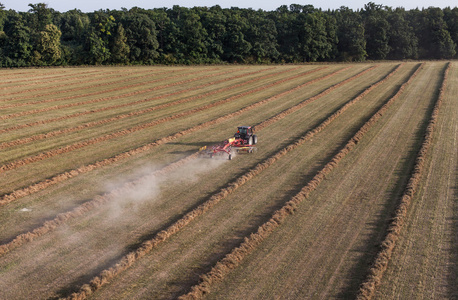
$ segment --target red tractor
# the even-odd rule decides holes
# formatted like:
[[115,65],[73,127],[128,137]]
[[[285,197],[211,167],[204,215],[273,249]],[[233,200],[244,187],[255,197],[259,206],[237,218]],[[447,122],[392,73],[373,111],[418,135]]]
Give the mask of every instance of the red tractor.
[[254,133],[254,127],[248,126],[239,126],[238,129],[233,138],[228,139],[222,142],[221,144],[215,145],[210,148],[208,148],[205,146],[200,149],[201,153],[209,155],[212,157],[216,155],[220,155],[226,153],[230,161],[232,158],[232,152],[235,151],[238,153],[244,152],[249,153],[256,151],[256,147],[253,146],[257,143],[257,137]]

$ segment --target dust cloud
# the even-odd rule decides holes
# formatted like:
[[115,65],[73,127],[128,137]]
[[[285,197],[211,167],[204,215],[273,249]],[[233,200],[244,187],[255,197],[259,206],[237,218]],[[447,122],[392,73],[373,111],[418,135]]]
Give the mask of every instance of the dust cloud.
[[106,216],[111,219],[117,219],[124,217],[126,213],[130,214],[137,211],[143,207],[143,204],[157,201],[162,195],[164,190],[173,189],[180,185],[196,183],[200,177],[228,162],[227,157],[204,158],[198,158],[187,162],[178,168],[165,174],[159,171],[153,166],[144,166],[136,171],[138,180],[127,182],[120,177],[111,182],[106,183],[107,189],[111,191],[107,194],[110,198],[106,209],[110,211]]

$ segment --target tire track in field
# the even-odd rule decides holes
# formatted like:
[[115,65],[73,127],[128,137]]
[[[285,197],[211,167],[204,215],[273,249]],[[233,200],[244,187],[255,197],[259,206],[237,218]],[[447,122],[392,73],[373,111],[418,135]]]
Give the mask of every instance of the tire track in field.
[[[101,272],[100,275],[92,279],[90,283],[82,286],[78,292],[71,295],[66,299],[85,299],[112,279],[128,268],[139,259],[146,255],[153,249],[183,228],[196,218],[202,215],[211,208],[238,188],[263,171],[273,164],[289,152],[297,148],[322,130],[345,111],[350,106],[365,96],[368,92],[384,82],[396,72],[400,68],[398,67],[378,82],[369,87],[359,95],[345,104],[337,111],[314,129],[310,130],[304,136],[265,160],[259,163],[252,169],[243,175],[238,177],[234,182],[230,183],[218,193],[214,195],[208,200],[190,212],[166,229],[161,231],[152,239],[143,243],[138,249],[131,252],[124,256],[115,266]],[[358,77],[363,74],[357,74]]]
[[[0,134],[16,130],[50,123],[78,117],[85,115],[96,113],[104,111],[126,107],[144,103],[184,93],[209,86],[209,84],[204,84],[199,86],[188,88],[190,89],[181,90],[167,94],[156,96],[152,98],[147,98],[127,103],[109,106],[82,112],[78,112],[73,114],[45,120],[41,120],[31,123],[24,124],[18,125],[0,130]],[[257,71],[239,75],[240,78],[258,73],[265,72],[274,68],[270,68]],[[219,83],[219,81],[215,83]]]
[[[225,257],[215,264],[209,272],[201,276],[200,282],[191,288],[190,292],[179,297],[178,299],[200,299],[210,292],[212,285],[223,280],[225,276],[240,265],[247,256],[251,253],[271,234],[281,225],[288,216],[293,214],[301,203],[309,197],[310,193],[316,190],[319,185],[332,170],[337,167],[339,163],[346,155],[352,151],[357,144],[364,136],[378,121],[403,92],[405,88],[416,76],[422,67],[419,67],[415,72],[399,89],[396,94],[392,97],[376,112],[372,116],[345,145],[296,195],[286,202],[284,206],[273,213],[271,218],[259,227],[257,231],[244,239],[240,246],[233,248]],[[282,151],[288,152],[302,144],[301,140],[307,136],[287,147]]]
[[[61,87],[65,87],[88,83],[93,83],[103,81],[109,79],[113,79],[121,77],[125,77],[134,74],[139,75],[133,78],[131,77],[121,80],[116,81],[111,83],[101,84],[95,84],[85,87],[77,89],[67,90],[65,92],[91,88],[102,86],[112,85],[148,77],[171,73],[171,72],[166,72],[154,73],[149,70],[144,70],[141,72],[131,72],[123,73],[112,71],[113,72],[101,73],[104,77],[95,79],[83,80],[83,78],[92,77],[93,75],[88,75],[86,74],[75,76],[75,74],[69,78],[64,79],[60,78],[55,80],[46,80],[46,83],[70,81],[72,82],[68,83],[58,84],[56,85],[24,90],[7,93],[2,94],[2,96],[7,96],[19,94],[23,94],[27,93],[40,91],[45,90],[55,89]],[[16,86],[12,86],[0,88],[0,89],[4,89],[21,88],[34,85],[40,85],[44,83],[38,81],[36,82],[30,83]],[[39,95],[29,95],[22,98],[25,99],[43,96],[43,94]],[[22,99],[20,98],[15,98],[13,99],[1,99],[0,101],[6,101],[17,100]],[[22,107],[29,104],[36,104],[42,102],[30,102],[28,103],[23,103]],[[149,73],[146,75],[140,75],[145,73]],[[174,70],[173,72],[179,71],[178,70]],[[55,92],[50,94],[55,94]]]
[[[308,74],[308,72],[298,74],[263,86],[246,91],[237,95],[202,106],[170,116],[159,119],[140,125],[125,129],[99,137],[94,138],[81,142],[79,142],[56,149],[41,153],[37,155],[14,161],[0,167],[0,174],[35,162],[80,149],[98,143],[106,141],[123,136],[167,122],[194,114],[215,107],[222,105],[246,96],[272,87]],[[276,73],[272,76],[291,71],[294,69],[291,69]],[[325,76],[329,76],[336,73],[334,72]]]
[[[105,97],[81,102],[64,104],[47,107],[45,108],[26,111],[0,116],[0,119],[7,119],[44,112],[60,109],[102,102],[146,93],[169,87],[183,84],[214,76],[220,75],[225,72],[218,74],[211,74],[200,77],[196,77],[186,80],[165,85],[127,93],[122,95]],[[135,87],[144,86],[152,83],[164,81],[174,78],[178,78],[208,71],[209,70],[201,70],[197,72],[191,72],[183,74],[180,74],[170,77],[152,80],[147,82],[138,83],[105,90],[92,92],[80,95],[73,95],[60,98],[36,101],[35,103],[18,103],[0,107],[2,109],[24,106],[35,104],[41,104],[85,97],[103,94],[127,89]],[[81,88],[74,88],[67,91],[77,91]],[[58,94],[62,92],[51,92],[49,95]],[[42,94],[38,96],[44,96],[48,94]],[[209,71],[216,70],[217,69],[212,69]]]
[[373,264],[368,273],[367,277],[361,286],[356,299],[372,299],[376,289],[380,283],[387,268],[393,251],[407,217],[407,213],[411,202],[415,194],[424,171],[424,163],[428,154],[433,141],[433,136],[443,99],[451,64],[449,61],[444,71],[442,84],[427,126],[420,149],[417,154],[413,170],[405,188],[398,207],[395,212],[395,215],[387,230],[387,234],[381,244],[380,249],[376,256]]
[[[0,197],[0,206],[5,205],[15,200],[42,190],[48,187],[61,182],[91,171],[95,169],[110,165],[121,160],[149,151],[155,147],[172,141],[180,137],[202,129],[225,121],[278,98],[278,95],[272,97],[247,106],[237,111],[200,124],[177,133],[162,138],[144,146],[134,149],[122,153],[82,167],[56,175],[51,178],[14,191],[12,193],[6,194]],[[350,66],[325,76],[327,78],[334,74],[347,70]],[[324,78],[319,78],[305,84],[306,85],[315,82]],[[350,78],[355,79],[361,75],[357,74]],[[339,86],[335,85],[330,88],[336,88]],[[365,70],[359,73],[364,73],[367,71]],[[342,82],[348,82],[347,79]],[[326,90],[321,93],[325,94]],[[259,126],[263,126],[261,123]]]
[[[144,176],[138,179],[101,196],[97,196],[93,199],[67,212],[59,214],[52,220],[45,222],[42,226],[38,227],[31,231],[17,236],[10,242],[0,246],[0,256],[1,256],[16,248],[41,236],[55,229],[69,220],[83,215],[89,211],[102,205],[110,201],[119,195],[128,193],[140,186],[145,182],[149,182],[153,176],[162,175],[174,170],[199,156],[199,152],[197,152],[169,165],[164,168],[149,175]],[[401,65],[398,65],[387,75],[382,79],[371,85],[356,97],[344,104],[343,106],[314,129],[307,139],[311,138],[316,134],[320,132],[328,125],[352,105],[364,97],[372,90],[386,81],[397,72]],[[317,100],[319,95],[323,96],[329,94],[329,92],[357,78],[374,69],[376,67],[371,67],[339,83],[332,86],[315,96],[303,101],[303,103],[310,103],[310,99]],[[265,121],[258,125],[259,131],[303,107],[305,105],[295,105],[295,109],[288,109]],[[282,153],[275,161],[270,161],[269,165],[255,171],[250,179],[261,172],[276,161],[286,153]],[[282,93],[284,95],[291,93],[290,90]]]
[[[185,103],[213,95],[239,87],[252,83],[256,80],[257,81],[265,78],[261,76],[258,80],[257,78],[227,87],[224,87],[216,90],[167,103],[154,106],[149,108],[115,116],[116,117],[108,118],[103,120],[90,122],[71,128],[64,129],[15,140],[14,141],[6,142],[0,144],[0,149],[3,149],[36,141],[60,135],[109,123],[118,120],[140,115],[154,111]],[[109,109],[125,107],[160,99],[196,90],[228,81],[245,77],[269,70],[271,69],[265,69],[243,74],[242,74],[193,87],[185,90],[182,90],[171,93],[158,96],[152,98],[148,98],[121,105],[112,106],[90,111],[92,113],[100,111],[104,111]],[[318,68],[310,71],[311,74],[324,68]],[[8,128],[4,130],[10,131]]]

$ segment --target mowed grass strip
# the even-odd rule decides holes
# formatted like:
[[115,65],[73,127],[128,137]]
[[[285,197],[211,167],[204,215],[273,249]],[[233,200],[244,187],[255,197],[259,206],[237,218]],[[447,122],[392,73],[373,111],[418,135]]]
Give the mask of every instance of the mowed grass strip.
[[[66,85],[55,87],[48,83],[42,83],[41,89],[50,90],[45,93],[38,93],[33,89],[28,89],[20,90],[22,95],[3,99],[3,109],[20,107],[14,110],[10,109],[11,112],[19,112],[23,110],[22,106],[29,104],[26,106],[38,106],[41,104],[47,104],[55,102],[62,102],[70,100],[74,101],[74,99],[83,98],[105,94],[111,94],[114,92],[121,92],[125,90],[134,89],[139,90],[139,88],[145,85],[150,87],[155,86],[166,80],[173,80],[188,76],[192,74],[185,69],[177,69],[175,70],[164,70],[161,72],[150,72],[146,75],[142,75],[138,76],[134,73],[125,74],[122,79],[114,78],[110,76],[103,76],[104,73],[99,74],[101,78],[96,77],[93,82],[89,81],[80,82],[75,80]],[[214,71],[218,69],[214,68],[207,71]],[[194,70],[198,73],[204,71],[200,70]],[[30,101],[32,99],[36,100]]]
[[[415,155],[411,150],[419,147],[418,139],[424,127],[435,98],[435,92],[440,84],[443,63],[425,63],[423,69],[407,87],[400,97],[349,154],[305,201],[299,205],[294,215],[286,219],[282,225],[220,283],[212,286],[208,299],[234,299],[242,296],[248,299],[350,299],[354,298],[381,241],[389,219],[395,209],[396,195],[402,191],[398,181],[406,181]],[[348,115],[360,113],[368,103],[376,99],[385,99],[403,83],[398,80],[379,88],[364,101],[351,108],[343,118],[300,150],[303,156],[310,155],[318,145],[339,138],[330,128],[346,127]],[[312,174],[302,172],[301,168],[294,173],[288,166],[273,173],[294,178],[302,175],[302,182],[308,181]],[[305,169],[311,163],[304,162],[300,154],[289,159],[298,163]],[[208,264],[203,264],[203,273],[209,270]],[[186,276],[193,278],[194,283],[198,281],[197,276]],[[113,281],[112,288],[119,291]],[[176,282],[175,276],[168,282]],[[264,197],[275,197],[274,193]],[[152,276],[147,279],[156,281]],[[241,237],[237,245],[243,242]],[[140,289],[131,288],[140,293]],[[253,228],[247,235],[257,229]],[[197,230],[189,230],[194,234]]]
[[104,72],[100,70],[74,69],[68,69],[64,72],[60,73],[47,73],[42,70],[36,72],[36,73],[29,70],[25,73],[20,73],[23,75],[19,75],[19,73],[13,73],[9,74],[6,72],[2,72],[0,75],[1,77],[5,77],[0,84],[0,89],[5,90],[13,88],[18,88],[31,86],[36,85],[40,85],[44,83],[65,81],[67,80],[72,81],[76,77],[81,78],[97,76],[99,74]]
[[[384,82],[396,72],[399,68],[395,68],[392,72],[375,84],[368,88],[360,95],[345,104],[329,118],[315,129],[310,131],[304,136],[292,144],[288,146],[262,162],[245,174],[240,176],[233,182],[228,184],[228,186],[212,197],[206,202],[187,214],[181,219],[165,230],[158,233],[156,237],[151,240],[146,242],[138,249],[134,252],[130,253],[126,256],[114,267],[102,272],[99,276],[93,279],[90,284],[82,287],[79,293],[71,295],[70,299],[84,299],[113,278],[129,267],[137,260],[145,255],[158,245],[173,235],[186,226],[197,217],[202,215],[219,202],[234,192],[250,180],[272,165],[287,153],[295,149],[321,131],[331,122],[335,119],[352,104],[359,100],[367,94],[366,90],[370,90]],[[269,121],[269,125],[273,123]],[[268,125],[261,127],[262,129]]]
[[[102,120],[89,122],[75,127],[57,130],[7,142],[1,143],[0,145],[0,149],[4,149],[10,147],[24,144],[43,139],[47,139],[64,134],[81,130],[112,122],[118,120],[136,116],[152,112],[156,110],[167,108],[171,106],[182,104],[201,98],[206,97],[250,83],[249,81],[243,83],[232,85],[209,92],[157,105],[144,109],[128,113],[117,115],[117,116]],[[139,100],[133,102],[106,107],[94,110],[88,111],[87,114],[135,105],[177,95],[209,86],[255,74],[263,70],[259,70],[257,71],[243,74],[232,77],[225,78],[200,85],[184,90],[182,90],[150,98]],[[0,132],[7,132],[16,129],[49,123],[55,121],[55,119],[38,121],[32,124],[21,125],[6,129]],[[74,116],[68,116],[66,117],[59,118],[59,120],[68,119]],[[214,75],[218,78],[218,73]],[[79,117],[82,114],[78,114]]]
[[[98,168],[112,164],[119,161],[144,152],[149,151],[156,146],[164,144],[183,136],[210,126],[220,123],[257,107],[261,106],[278,98],[278,95],[249,105],[239,110],[200,124],[160,139],[146,145],[97,162],[93,164],[86,165],[73,170],[62,173],[45,180],[24,188],[18,189],[8,194],[4,194],[0,199],[0,205],[4,205],[14,200],[39,191],[47,187],[71,178],[81,174],[86,173]],[[340,69],[320,78],[327,78],[344,70]],[[296,88],[291,89],[296,91]],[[314,80],[315,83],[318,80]],[[309,85],[306,82],[305,85]]]
[[[162,170],[146,176],[128,184],[102,196],[98,196],[92,200],[85,203],[68,212],[59,214],[55,219],[48,221],[42,226],[37,228],[30,232],[22,234],[18,236],[8,243],[0,246],[0,256],[23,244],[32,240],[52,230],[66,222],[70,219],[80,216],[92,209],[110,201],[114,197],[121,193],[126,193],[130,189],[136,189],[136,186],[151,180],[151,176],[157,176],[182,165],[192,159],[196,158],[198,153],[194,153],[176,163],[171,164]],[[260,131],[266,127],[280,120],[290,114],[302,108],[306,105],[327,94],[350,81],[362,76],[376,67],[371,67],[343,81],[328,88],[317,95],[307,99],[296,105],[257,125],[257,131]],[[322,130],[330,123],[341,114],[350,106],[358,101],[376,87],[383,83],[396,73],[401,65],[397,65],[387,76],[367,88],[359,95],[347,103],[328,118],[310,133],[306,138],[309,139]],[[307,82],[297,87],[277,95],[274,97],[279,98],[302,88],[312,83]],[[276,161],[269,160],[272,163]]]
[[458,297],[458,286],[456,282],[458,271],[458,243],[457,228],[458,206],[456,184],[458,180],[458,171],[456,167],[458,163],[458,102],[456,98],[458,91],[458,86],[453,84],[458,76],[458,69],[456,63],[452,62],[450,68],[444,95],[442,102],[430,151],[425,162],[425,171],[420,184],[409,208],[403,228],[386,270],[373,298],[378,299],[419,299],[423,298],[438,299],[454,299]]
[[[58,262],[57,260],[55,265],[54,263],[48,264],[57,267],[58,269],[62,271],[63,269],[59,268],[61,267],[58,267],[62,265],[61,262],[64,264],[66,263],[62,260],[63,261]],[[25,248],[20,249],[20,253],[25,253],[23,251],[27,252],[27,250],[31,248],[28,247],[23,247]],[[38,243],[34,243],[30,246],[34,247],[38,244],[38,245],[44,240],[40,239],[40,241],[37,241]],[[68,275],[68,276],[72,276],[69,274],[70,273],[75,274],[74,273],[71,269],[68,273],[64,273]],[[85,251],[81,252],[76,251],[75,253],[78,253],[79,256],[82,253],[86,253]],[[40,271],[44,274],[49,274],[43,269]],[[19,252],[15,252],[10,254],[15,257],[16,253],[19,254]],[[74,271],[79,272],[77,271],[81,269],[80,268],[76,268]],[[39,250],[40,249],[41,249],[39,245],[38,248],[40,254],[41,253],[43,252]],[[58,243],[54,246],[59,247],[60,247],[59,243]],[[32,281],[34,280],[31,277],[27,277]],[[258,110],[262,110],[262,107],[258,107]],[[61,277],[64,281],[69,279],[67,279]],[[344,77],[343,73],[339,78]],[[9,255],[7,259],[12,258]],[[94,265],[97,263],[93,262],[94,263],[90,265]],[[65,251],[67,250],[63,249],[64,252],[67,252]],[[299,92],[296,94],[300,94],[300,90]],[[72,247],[70,247],[74,250],[76,250]],[[55,237],[54,233],[52,236]],[[87,241],[90,243],[91,243],[91,241]],[[27,267],[26,270],[29,270]],[[377,76],[377,78],[379,77],[381,76]],[[61,283],[63,282],[59,280]],[[97,178],[97,177],[98,176],[94,177]],[[60,265],[58,266],[56,266],[56,265]],[[8,274],[11,275],[11,274],[12,273]],[[363,68],[358,68],[361,69]],[[115,248],[117,247],[112,247]],[[55,253],[57,252],[52,252]],[[65,277],[68,278],[67,276]]]
[[[304,76],[304,74],[298,74],[274,82],[267,85],[263,85],[259,87],[220,101],[199,107],[178,114],[173,116],[160,119],[125,130],[120,131],[100,137],[91,139],[91,140],[74,144],[66,147],[53,150],[8,164],[4,165],[4,171],[8,172],[19,167],[48,158],[88,146],[103,141],[126,135],[165,122],[208,109],[234,100],[269,88],[299,77]],[[196,127],[192,127],[187,129],[159,139],[142,147],[126,152],[117,156],[92,165],[93,168],[96,165],[100,166],[110,161],[115,162],[122,156],[127,157],[131,156],[135,152],[139,153],[158,145],[171,141],[183,135],[209,126],[217,123],[253,108],[267,103],[276,99],[275,96],[267,99],[261,100],[234,113],[230,113],[223,116],[201,124]],[[86,167],[82,167],[77,170],[87,169]],[[70,171],[75,175],[76,171]],[[282,72],[288,71],[283,70]]]
[[310,193],[315,190],[318,186],[325,178],[339,163],[357,144],[364,136],[377,122],[402,93],[407,85],[412,81],[421,69],[419,67],[414,74],[401,86],[396,94],[391,98],[376,112],[372,116],[331,160],[320,170],[317,173],[298,193],[281,208],[274,212],[271,218],[259,227],[257,231],[246,237],[241,245],[235,248],[216,264],[212,268],[209,272],[201,276],[201,282],[191,288],[190,292],[178,298],[180,299],[200,299],[210,292],[213,285],[223,280],[233,269],[237,268],[248,255],[255,249],[283,223],[287,217],[295,212],[298,206],[302,202],[309,197]]
[[[79,102],[72,102],[65,104],[51,106],[47,106],[40,108],[1,115],[0,120],[5,120],[35,114],[68,108],[104,102],[126,97],[135,96],[156,91],[162,89],[170,87],[182,85],[186,83],[193,82],[202,78],[197,76],[192,78],[179,81],[160,86],[151,87],[122,94],[115,96],[111,96]],[[55,99],[49,99],[26,105],[29,106],[36,104],[46,104],[58,101],[69,100],[86,97],[115,92],[138,87],[142,87],[146,85],[176,78],[183,77],[183,73],[178,75],[172,76],[159,79],[155,79],[148,82],[147,83],[143,82],[135,84],[131,84],[126,86],[117,87],[106,90],[97,90],[93,92],[82,94],[76,94]],[[194,75],[197,73],[212,71],[203,69],[203,70],[186,73],[186,75]],[[22,106],[22,104],[12,105],[2,107],[3,111],[8,108]],[[216,76],[214,74],[203,75],[209,77]],[[56,92],[54,93],[58,94],[61,92]]]
[[[2,129],[1,128],[0,133],[4,133],[25,128],[34,126],[47,124],[70,119],[93,114],[117,109],[125,107],[131,107],[139,104],[146,103],[157,100],[189,92],[198,89],[203,88],[209,85],[207,84],[197,85],[193,87],[182,90],[178,90],[173,92],[146,98],[125,103],[107,106],[99,108],[92,108],[89,110],[74,113],[70,113],[62,116],[49,119],[41,119],[34,122],[23,124],[17,124],[11,127]],[[271,68],[267,69],[264,69],[248,73],[249,74],[241,74],[238,78],[246,76],[273,69]],[[220,81],[215,81],[210,84],[215,84],[231,79],[223,79]]]
[[[5,101],[12,102],[12,100],[30,99],[33,98],[50,95],[55,95],[56,91],[55,90],[59,88],[65,88],[66,92],[68,92],[72,90],[77,91],[83,88],[91,88],[113,84],[119,84],[142,78],[146,78],[159,75],[159,72],[155,73],[147,69],[142,70],[138,69],[137,71],[132,70],[128,71],[119,70],[115,71],[105,72],[101,70],[96,73],[92,72],[73,73],[64,77],[58,77],[52,80],[48,78],[43,78],[43,80],[30,83],[26,78],[21,85],[5,87],[0,89],[8,89],[9,91],[1,95],[0,101]],[[3,99],[3,97],[21,94],[28,94],[24,97],[18,97]],[[55,91],[44,94],[39,94],[35,92],[45,90],[53,90]],[[111,81],[108,80],[122,78],[121,80]],[[89,85],[81,87],[80,84],[86,84],[89,83]],[[79,86],[74,89],[70,86]],[[30,88],[36,85],[40,87]],[[97,84],[100,80],[102,83]],[[161,72],[166,73],[167,71]]]
[[[289,77],[261,87],[255,88],[243,93],[218,101],[195,108],[170,116],[126,129],[113,133],[83,141],[52,150],[33,156],[7,163],[0,167],[0,173],[18,168],[19,167],[38,161],[56,156],[61,154],[66,153],[97,143],[129,134],[141,130],[180,118],[227,103],[257,92],[267,89],[285,82],[309,74],[306,71],[305,74],[300,74]],[[282,73],[290,70],[285,70],[279,73]]]
[[449,61],[444,72],[442,85],[429,121],[423,140],[421,147],[417,155],[414,167],[409,180],[402,196],[399,206],[396,210],[393,220],[389,226],[386,237],[382,242],[380,251],[378,253],[366,279],[362,284],[357,299],[372,299],[378,286],[382,279],[391,258],[394,248],[402,230],[407,217],[408,211],[419,184],[424,171],[424,164],[433,140],[433,136],[443,99],[451,63]]

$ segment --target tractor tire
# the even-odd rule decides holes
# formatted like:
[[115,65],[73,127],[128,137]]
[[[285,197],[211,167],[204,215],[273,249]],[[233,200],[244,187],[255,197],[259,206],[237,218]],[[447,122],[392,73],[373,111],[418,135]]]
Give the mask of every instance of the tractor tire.
[[253,144],[256,145],[257,143],[257,135],[253,135],[252,138],[253,136]]
[[253,145],[253,138],[251,135],[248,139],[248,145]]

